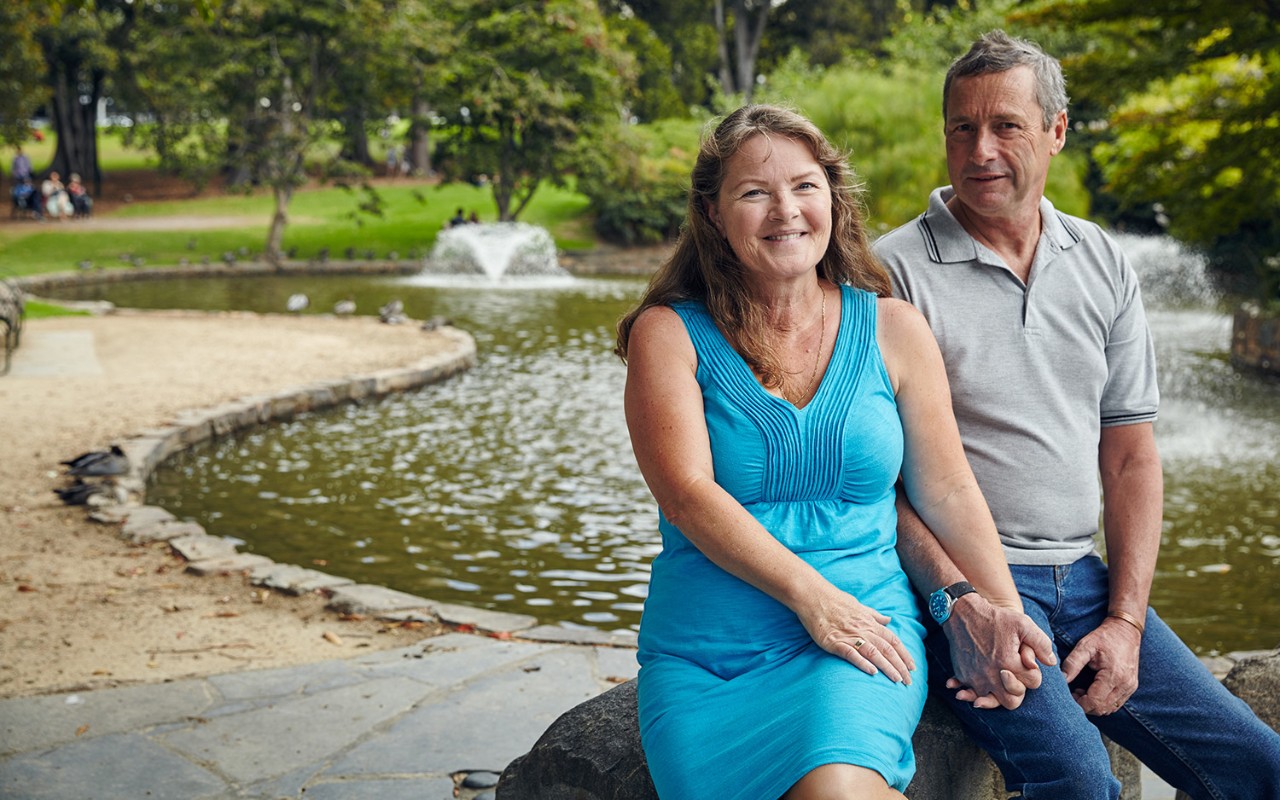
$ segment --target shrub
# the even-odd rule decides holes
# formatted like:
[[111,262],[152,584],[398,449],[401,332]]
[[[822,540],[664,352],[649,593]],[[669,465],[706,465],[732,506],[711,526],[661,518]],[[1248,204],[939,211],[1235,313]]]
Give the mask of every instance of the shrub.
[[686,212],[689,175],[696,157],[702,121],[686,119],[671,119],[618,129],[614,139],[596,146],[579,174],[578,190],[590,199],[596,233],[608,241],[625,245],[652,244],[672,238],[678,233]]

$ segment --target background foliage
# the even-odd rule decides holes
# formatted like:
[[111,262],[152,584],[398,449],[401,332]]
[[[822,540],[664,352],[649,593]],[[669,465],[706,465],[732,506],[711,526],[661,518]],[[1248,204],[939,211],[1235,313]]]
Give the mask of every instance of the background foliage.
[[292,192],[307,180],[333,180],[350,189],[350,207],[371,222],[393,208],[367,180],[387,162],[448,181],[471,181],[489,191],[498,217],[519,217],[544,187],[576,188],[599,236],[627,244],[672,237],[683,218],[686,174],[704,123],[748,96],[795,105],[847,149],[866,187],[872,224],[880,230],[902,223],[921,210],[927,191],[946,181],[939,130],[940,83],[947,64],[980,33],[998,27],[1034,39],[1063,60],[1072,97],[1069,146],[1052,171],[1049,195],[1060,208],[1133,230],[1164,231],[1205,251],[1219,267],[1250,278],[1263,298],[1280,295],[1280,7],[1268,0],[1178,0],[1138,5],[1118,0],[546,0],[49,0],[0,8],[0,138],[31,144],[29,119],[47,115],[54,151],[42,168],[98,176],[102,109],[170,172],[275,192],[267,252],[285,250]]

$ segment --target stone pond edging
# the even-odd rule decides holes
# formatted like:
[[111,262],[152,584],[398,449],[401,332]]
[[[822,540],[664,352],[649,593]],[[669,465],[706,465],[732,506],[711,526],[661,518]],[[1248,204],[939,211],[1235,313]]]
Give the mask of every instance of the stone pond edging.
[[[458,630],[541,642],[634,647],[634,637],[540,624],[535,617],[442,602],[293,565],[276,563],[261,555],[240,552],[234,539],[209,535],[199,523],[180,520],[164,508],[144,504],[147,479],[164,460],[199,443],[306,413],[416,389],[438,382],[474,366],[477,346],[469,333],[446,325],[433,330],[451,340],[450,346],[411,365],[305,384],[275,393],[242,398],[218,405],[179,412],[168,425],[147,429],[114,443],[128,458],[129,472],[101,479],[107,490],[91,498],[88,516],[92,521],[119,526],[121,536],[136,544],[164,542],[187,562],[187,571],[199,575],[244,573],[253,585],[293,595],[317,592],[327,596],[329,608],[339,613],[360,614],[391,622],[437,622]],[[376,262],[367,264],[339,263],[286,265],[283,269],[255,263],[164,268],[99,270],[29,276],[18,280],[25,291],[34,296],[47,289],[85,283],[173,278],[285,274],[377,274],[417,272],[422,266],[416,262]]]

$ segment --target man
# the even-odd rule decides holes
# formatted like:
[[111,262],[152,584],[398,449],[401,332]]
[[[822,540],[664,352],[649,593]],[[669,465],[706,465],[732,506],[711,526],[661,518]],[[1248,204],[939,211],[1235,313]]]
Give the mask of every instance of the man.
[[[913,552],[911,578],[938,622],[929,635],[930,673],[971,735],[997,761],[1009,788],[1028,800],[1120,797],[1099,731],[1131,751],[1166,781],[1196,798],[1280,798],[1280,738],[1210,674],[1147,605],[1161,533],[1163,485],[1153,429],[1158,407],[1154,352],[1134,272],[1115,242],[1093,223],[1059,213],[1043,195],[1050,162],[1066,143],[1067,97],[1059,63],[1034,45],[997,31],[981,37],[950,69],[944,84],[944,129],[950,186],[935,190],[924,215],[879,239],[874,248],[893,275],[896,293],[922,310],[943,349],[965,450],[996,521],[1027,615],[1051,638],[1062,664],[1035,656],[1041,636],[1020,617],[977,596],[904,500],[900,505],[899,548]],[[1106,565],[1094,550],[1101,479]]]

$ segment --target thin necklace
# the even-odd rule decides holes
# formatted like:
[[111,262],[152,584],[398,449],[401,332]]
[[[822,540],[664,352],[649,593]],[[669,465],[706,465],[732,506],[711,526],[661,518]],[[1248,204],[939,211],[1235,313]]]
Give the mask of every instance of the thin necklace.
[[816,349],[814,361],[809,378],[802,393],[793,397],[787,397],[787,392],[783,392],[784,396],[794,405],[798,405],[800,400],[808,396],[815,384],[822,353],[825,338],[826,316],[826,305],[827,293],[822,289],[820,317],[821,321],[818,345]]

